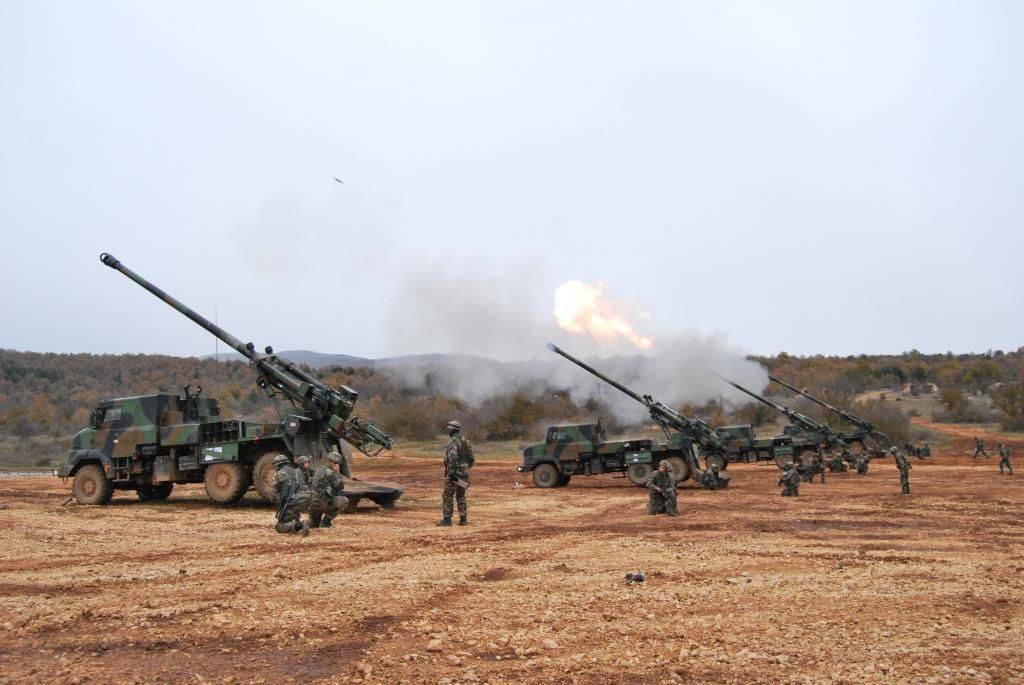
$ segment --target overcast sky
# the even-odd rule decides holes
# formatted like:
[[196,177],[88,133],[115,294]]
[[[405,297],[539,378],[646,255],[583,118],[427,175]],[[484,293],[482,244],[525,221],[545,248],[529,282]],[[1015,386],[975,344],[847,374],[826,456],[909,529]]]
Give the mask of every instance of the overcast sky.
[[721,332],[748,352],[827,353],[1016,349],[1024,340],[1021,302],[1024,4],[1017,2],[624,2],[348,3],[28,2],[0,0],[0,222],[3,250],[0,347],[35,351],[210,353],[210,337],[96,259],[105,250],[176,296],[255,344],[372,356],[440,351],[426,331],[420,343],[393,331],[410,273],[489,279],[536,316],[550,318],[554,287],[569,279],[606,282],[608,293],[641,304],[661,331]]

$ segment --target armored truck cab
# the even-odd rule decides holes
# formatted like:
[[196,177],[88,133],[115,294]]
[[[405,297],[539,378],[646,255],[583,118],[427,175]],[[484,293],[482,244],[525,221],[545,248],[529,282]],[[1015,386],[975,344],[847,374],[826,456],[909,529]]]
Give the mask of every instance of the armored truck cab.
[[645,486],[650,475],[662,460],[669,460],[679,482],[689,479],[693,475],[684,451],[692,449],[692,440],[681,436],[669,442],[657,443],[647,438],[607,441],[602,421],[592,424],[575,424],[551,426],[547,431],[545,441],[524,448],[522,464],[516,468],[520,473],[531,473],[535,485],[540,488],[564,487],[574,475],[595,475],[605,473],[625,473],[631,482],[639,486]]
[[[201,397],[201,389],[186,387],[184,395],[160,394],[104,400],[91,413],[90,426],[76,434],[58,476],[73,479],[73,495],[80,504],[107,504],[116,490],[135,490],[141,500],[163,500],[170,495],[175,484],[204,483],[208,496],[216,502],[228,503],[240,500],[253,485],[267,501],[274,501],[272,459],[279,454],[292,455],[285,437],[288,425],[256,423],[237,419],[221,419],[217,399]],[[363,497],[389,508],[400,495],[402,490],[385,485],[346,479],[345,491],[352,508]]]

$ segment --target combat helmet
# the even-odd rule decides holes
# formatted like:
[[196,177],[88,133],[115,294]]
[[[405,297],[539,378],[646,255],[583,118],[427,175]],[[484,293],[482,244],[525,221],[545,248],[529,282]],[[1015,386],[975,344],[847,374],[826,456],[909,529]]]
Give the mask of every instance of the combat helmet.
[[341,454],[336,451],[333,451],[327,455],[327,459],[332,463],[340,465],[343,463],[343,458]]
[[281,468],[281,467],[289,464],[289,459],[284,455],[277,455],[272,461],[272,465],[276,468]]
[[446,430],[453,431],[461,431],[461,425],[459,421],[455,420],[450,420],[446,425]]

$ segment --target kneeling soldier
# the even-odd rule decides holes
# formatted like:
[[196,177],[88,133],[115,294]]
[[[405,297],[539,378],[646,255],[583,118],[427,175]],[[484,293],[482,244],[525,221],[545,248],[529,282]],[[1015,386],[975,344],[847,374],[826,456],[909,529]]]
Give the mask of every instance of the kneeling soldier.
[[344,458],[337,452],[332,452],[327,457],[328,463],[321,466],[315,470],[311,483],[310,522],[311,527],[328,528],[332,526],[333,519],[348,506],[349,500],[343,495],[344,481],[341,474]]
[[301,521],[301,511],[308,511],[310,499],[310,491],[300,472],[290,464],[288,458],[283,455],[279,455],[271,462],[277,471],[275,479],[275,488],[278,504],[276,531],[280,533],[300,533],[305,536],[309,534],[309,524]]
[[659,462],[658,468],[648,481],[649,495],[648,514],[653,515],[663,513],[673,516],[677,516],[677,502],[676,481],[670,465],[666,459]]
[[781,496],[798,496],[798,490],[801,478],[794,465],[793,462],[786,462],[783,473],[779,480],[779,485],[784,486]]

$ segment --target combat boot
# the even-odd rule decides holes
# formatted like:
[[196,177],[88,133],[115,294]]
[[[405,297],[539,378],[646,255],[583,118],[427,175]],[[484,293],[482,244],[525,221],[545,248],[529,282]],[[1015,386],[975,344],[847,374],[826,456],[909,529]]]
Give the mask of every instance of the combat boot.
[[333,517],[328,516],[324,516],[321,521],[319,527],[322,528],[332,528],[332,523]]
[[463,515],[465,516],[460,516],[459,520],[458,525],[463,526],[464,526],[468,525],[468,521],[467,516]]
[[302,522],[298,525],[297,532],[304,537],[308,537],[310,533],[310,527],[308,522]]
[[451,526],[452,524],[451,518],[442,518],[441,520],[437,522],[436,526]]

